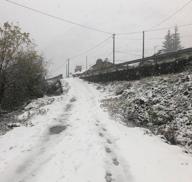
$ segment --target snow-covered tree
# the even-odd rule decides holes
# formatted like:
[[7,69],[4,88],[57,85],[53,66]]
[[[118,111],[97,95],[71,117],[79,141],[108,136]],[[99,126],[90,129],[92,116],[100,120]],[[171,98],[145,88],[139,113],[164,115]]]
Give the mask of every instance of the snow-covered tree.
[[33,43],[30,38],[29,33],[23,32],[19,26],[6,22],[2,25],[0,25],[0,109],[11,110],[15,109],[23,104],[29,100],[32,99],[43,96],[45,89],[46,84],[45,83],[45,79],[46,71],[43,57],[37,52]]
[[178,28],[176,25],[175,30],[175,31],[173,35],[172,34],[173,46],[173,51],[176,51],[182,49],[180,38],[180,34],[178,32]]
[[168,32],[166,36],[165,37],[165,41],[163,43],[163,48],[164,52],[169,52],[173,51],[173,43],[172,36],[170,30],[168,30]]
[[180,34],[178,32],[178,27],[176,26],[173,34],[172,35],[170,30],[169,29],[167,35],[165,37],[165,41],[163,43],[163,51],[166,52],[176,51],[182,49],[180,38]]

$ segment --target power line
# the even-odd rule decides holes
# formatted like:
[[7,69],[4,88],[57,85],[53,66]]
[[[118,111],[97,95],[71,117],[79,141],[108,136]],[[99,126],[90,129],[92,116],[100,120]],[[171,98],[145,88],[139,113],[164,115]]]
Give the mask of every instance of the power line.
[[[163,40],[165,38],[163,37],[153,37],[151,38],[146,38],[147,41],[159,40]],[[125,39],[128,41],[140,41],[143,39]],[[184,36],[180,36],[180,38],[192,37],[192,35],[182,35]]]
[[[113,33],[105,31],[95,28],[91,27],[75,22],[72,21],[64,18],[60,17],[44,12],[37,9],[32,8],[28,6],[26,6],[22,4],[15,2],[11,0],[3,0],[5,1],[16,6],[18,6],[34,12],[51,18],[56,19],[60,21],[64,22],[78,26],[82,28],[88,29],[90,30],[99,32],[108,34],[113,35],[113,48],[115,48],[115,36],[117,34],[111,34]],[[172,14],[166,18],[154,27],[159,26],[173,17],[181,11],[192,2],[192,0],[191,0],[186,3],[180,8],[178,9]],[[174,27],[165,27],[167,28],[149,29],[145,31],[132,32],[124,33],[117,33],[118,36],[119,35],[127,35],[140,34],[146,32],[160,31],[163,30],[172,28]],[[70,59],[74,59],[82,55],[86,54],[94,49],[95,49],[111,38],[111,36],[109,37],[103,41],[99,43],[95,46],[85,51],[70,58]],[[192,26],[192,24],[188,24],[184,25],[180,25],[177,27],[183,27]],[[113,51],[113,63],[115,59],[115,49]],[[141,39],[137,39],[135,40],[139,40]],[[153,39],[148,39],[151,40]]]
[[113,34],[110,32],[104,31],[99,29],[88,26],[75,22],[72,21],[64,18],[60,17],[44,12],[37,9],[32,8],[28,6],[22,4],[9,0],[4,0],[7,2],[14,5],[24,8],[37,13],[42,15],[47,16],[51,18],[56,19],[60,21],[72,24],[78,26],[82,28],[88,29],[93,31],[102,32],[100,33]]
[[[147,41],[156,40],[163,40],[165,38],[163,37],[153,37],[148,39],[147,40]],[[181,35],[180,38],[192,37],[192,35]],[[141,40],[141,39],[140,38],[140,40]]]
[[[145,30],[145,32],[151,32],[165,30],[171,29],[176,27],[174,26],[169,26],[171,27],[166,27],[153,29],[149,29]],[[120,33],[115,34],[118,36],[127,35],[140,34],[144,31],[137,31],[139,32],[134,32]],[[192,26],[192,23],[189,24],[177,25],[178,28],[182,28]],[[137,39],[129,39],[132,40],[139,40]]]
[[[151,32],[156,31],[167,30],[173,28],[175,28],[175,26],[169,26],[171,27],[167,27],[155,29],[149,29],[144,32]],[[190,26],[192,26],[192,23],[190,24],[177,25],[178,28],[182,28]]]
[[[170,29],[176,27],[174,26],[170,26],[170,27],[156,28],[157,29],[153,28],[145,30],[145,32],[149,32],[158,31]],[[123,33],[116,33],[117,36],[125,35],[129,35],[140,34],[144,31],[137,31],[135,32],[129,32],[125,33],[127,32]],[[178,28],[189,27],[187,26],[192,26],[192,23],[189,24],[177,25]],[[192,3],[192,0],[191,1]]]
[[110,56],[113,54],[113,51],[109,51],[111,52],[107,53],[104,57],[108,58]]
[[73,59],[88,53],[89,52],[95,49],[100,46],[111,38],[111,36],[108,37],[108,38],[100,42],[91,48],[86,50],[87,51],[84,51],[74,56],[70,57],[70,59]]
[[192,3],[192,0],[189,0],[188,2],[184,4],[181,8],[177,9],[174,13],[164,19],[156,25],[153,27],[155,27],[159,26],[167,21],[173,17],[181,11],[191,3]]
[[[95,28],[91,27],[75,22],[72,21],[64,18],[49,14],[45,12],[30,7],[13,1],[9,0],[4,0],[7,2],[14,5],[27,9],[32,11],[49,17],[55,19],[68,23],[85,28],[91,30],[108,34],[113,34],[110,32],[105,31]],[[192,2],[192,0],[190,0],[179,9],[171,15],[165,19],[160,23],[159,22],[158,26],[161,24],[174,16]],[[136,32],[120,33],[116,33],[116,35],[129,35],[138,34],[142,33],[142,31],[138,31]],[[167,29],[174,28],[174,26],[169,27],[156,29],[149,29],[144,32],[147,32],[158,31]],[[187,24],[183,25],[179,25],[178,27],[181,27],[192,26],[192,24]]]
[[[72,59],[74,59],[83,55],[84,55],[93,50],[100,46],[111,38],[113,37],[111,36],[109,36],[109,37],[102,41],[97,44],[91,48],[86,50],[87,51],[84,51],[74,56],[70,57],[70,61]],[[60,69],[65,63],[59,66],[54,70],[52,71],[56,72],[55,71]]]
[[127,32],[123,33],[116,33],[116,35],[128,35],[139,34],[143,31],[139,31],[135,32],[129,32],[125,33]]
[[142,56],[139,54],[134,54],[122,51],[118,50],[115,52],[122,54],[124,54],[134,56]]
[[[110,48],[110,50],[103,52],[102,53],[98,55],[99,54],[94,55],[96,54],[89,56],[92,58],[96,58],[100,57],[107,58],[107,57],[112,55],[113,52]],[[107,52],[107,53],[106,54],[106,52]]]

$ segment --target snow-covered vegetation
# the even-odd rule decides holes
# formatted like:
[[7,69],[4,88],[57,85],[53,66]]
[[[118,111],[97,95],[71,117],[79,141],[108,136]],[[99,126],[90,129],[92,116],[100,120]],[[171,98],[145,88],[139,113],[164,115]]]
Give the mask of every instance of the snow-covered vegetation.
[[111,94],[107,98],[103,100],[103,106],[107,107],[113,116],[117,117],[121,117],[125,123],[129,125],[145,127],[150,129],[154,134],[161,135],[161,137],[172,144],[176,144],[180,145],[185,146],[188,151],[192,151],[192,83],[192,75],[191,71],[187,71],[179,74],[173,74],[155,77],[151,77],[136,81],[111,82],[104,85],[104,87],[99,86],[98,89],[108,90]]
[[[64,89],[64,95],[49,98],[45,97],[41,99],[35,100],[25,108],[25,112],[19,117],[22,120],[28,112],[36,113],[27,120],[34,126],[28,127],[22,125],[13,129],[0,137],[0,181],[4,182],[8,182],[12,181],[17,182],[25,181],[30,182],[51,182],[56,181],[61,182],[83,182],[87,181],[96,182],[111,182],[115,181],[128,182],[187,182],[191,182],[192,176],[191,170],[192,162],[191,156],[183,152],[181,148],[176,146],[172,146],[166,143],[162,142],[160,138],[153,135],[148,135],[148,130],[138,127],[128,127],[123,123],[111,118],[100,106],[100,100],[110,93],[102,93],[95,89],[94,85],[75,78],[67,80],[69,84],[65,84]],[[39,110],[45,110],[47,111],[39,115]]]
[[[62,99],[62,95],[60,96],[45,96],[41,98],[32,100],[27,104],[18,110],[0,115],[0,135],[4,134],[10,130],[16,127],[25,126],[33,126],[33,123],[31,122],[32,118],[39,116],[45,116],[49,110],[50,105],[51,105],[55,102],[57,102],[61,100]],[[62,82],[62,92],[64,95],[68,92],[69,88],[69,86],[67,82]]]
[[30,37],[30,33],[23,32],[19,26],[7,22],[0,26],[0,114],[4,110],[11,111],[17,109],[27,102],[32,99],[43,97],[45,90],[45,78],[46,72],[45,65],[45,61],[41,54],[37,51]]

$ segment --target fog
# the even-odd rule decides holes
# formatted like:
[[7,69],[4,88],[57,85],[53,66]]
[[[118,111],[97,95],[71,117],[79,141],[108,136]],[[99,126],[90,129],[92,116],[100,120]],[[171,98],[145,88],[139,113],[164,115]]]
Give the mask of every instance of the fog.
[[[191,16],[192,18],[192,4],[190,4],[172,18],[158,26],[158,23],[168,17],[178,9],[182,7],[187,0],[130,0],[46,0],[16,0],[14,1],[22,4],[65,19],[108,32],[115,33],[123,33],[136,32],[146,30],[153,28],[158,28],[171,27],[177,25],[192,24]],[[40,51],[45,57],[49,64],[50,75],[55,75],[59,73],[65,73],[66,59],[73,57],[80,54],[93,47],[110,36],[109,34],[95,31],[84,28],[48,17],[14,5],[9,3],[4,0],[1,0],[0,7],[1,14],[0,19],[1,24],[6,21],[17,23],[21,26],[22,30],[30,33]],[[116,41],[116,62],[127,61],[141,57],[142,39],[142,33],[136,34],[117,36]],[[107,58],[112,59],[112,38],[105,42],[105,43],[93,50],[87,53],[70,60],[71,72],[73,72],[75,65],[83,65],[85,68],[85,59],[88,55],[88,65],[90,66],[94,64],[97,58]],[[149,32],[146,33],[146,56],[153,54],[156,50],[161,49],[163,38],[168,30]],[[192,46],[192,26],[178,28],[181,35],[181,39],[183,47],[188,47]]]

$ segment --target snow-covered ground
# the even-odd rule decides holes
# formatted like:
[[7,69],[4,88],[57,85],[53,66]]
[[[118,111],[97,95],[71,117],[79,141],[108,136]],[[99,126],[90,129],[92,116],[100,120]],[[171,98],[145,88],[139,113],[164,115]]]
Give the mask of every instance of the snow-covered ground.
[[153,77],[144,78],[140,80],[136,81],[121,81],[111,82],[98,86],[98,89],[103,90],[105,94],[106,90],[110,93],[103,101],[103,106],[108,109],[112,116],[120,117],[125,123],[147,128],[151,130],[155,135],[161,135],[164,139],[172,144],[177,145],[183,146],[187,152],[192,152],[192,84],[192,74],[191,70],[180,73],[174,74],[164,75]]
[[43,106],[46,111],[44,114],[33,115],[29,120],[34,126],[28,127],[21,126],[12,130],[5,135],[0,136],[0,182],[114,182],[191,182],[192,178],[192,157],[182,152],[180,148],[176,146],[172,146],[161,141],[161,139],[155,136],[146,134],[146,130],[139,128],[130,128],[117,121],[110,118],[107,112],[104,112],[100,106],[100,101],[104,96],[94,86],[78,79],[67,79],[70,88],[67,94],[56,97],[54,103]]

